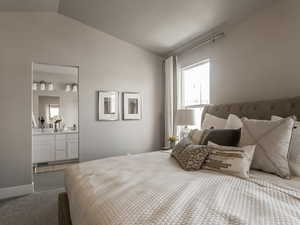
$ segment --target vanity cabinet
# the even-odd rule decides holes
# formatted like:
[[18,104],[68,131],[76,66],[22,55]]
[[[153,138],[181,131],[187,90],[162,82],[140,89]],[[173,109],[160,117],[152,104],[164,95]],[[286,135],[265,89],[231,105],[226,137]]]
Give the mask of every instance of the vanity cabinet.
[[39,163],[66,160],[78,159],[79,154],[78,153],[78,133],[59,133],[55,134],[32,135],[32,160],[34,164]]
[[33,136],[32,145],[32,158],[33,163],[46,162],[55,160],[55,152],[53,151],[55,147],[55,136],[53,135],[41,135],[37,136]]

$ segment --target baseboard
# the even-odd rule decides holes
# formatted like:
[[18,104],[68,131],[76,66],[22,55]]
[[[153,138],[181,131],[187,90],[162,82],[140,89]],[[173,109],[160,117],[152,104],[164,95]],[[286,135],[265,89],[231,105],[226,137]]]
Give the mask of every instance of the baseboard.
[[4,199],[14,197],[16,197],[28,194],[33,193],[34,189],[34,185],[32,184],[28,184],[24,185],[16,186],[4,188],[0,188],[0,199]]

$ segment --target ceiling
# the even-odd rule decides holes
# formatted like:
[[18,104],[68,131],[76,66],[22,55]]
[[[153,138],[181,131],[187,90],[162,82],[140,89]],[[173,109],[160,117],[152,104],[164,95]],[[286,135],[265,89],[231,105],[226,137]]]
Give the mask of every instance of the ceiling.
[[60,0],[0,0],[0,12],[7,11],[50,11],[54,12],[58,10]]
[[164,55],[201,35],[206,34],[215,28],[227,23],[234,23],[248,16],[258,10],[277,0],[0,0],[0,11],[57,11],[61,14],[67,16],[126,41],[149,50],[160,55]]

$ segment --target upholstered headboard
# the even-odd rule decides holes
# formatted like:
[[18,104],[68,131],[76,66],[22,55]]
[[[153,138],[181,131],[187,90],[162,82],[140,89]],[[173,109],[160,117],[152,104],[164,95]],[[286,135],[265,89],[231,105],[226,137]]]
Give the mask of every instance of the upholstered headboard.
[[230,104],[212,105],[208,105],[204,107],[202,115],[202,122],[206,113],[207,113],[223,118],[227,118],[230,113],[234,114],[240,117],[246,117],[250,119],[270,120],[271,116],[275,115],[283,117],[287,117],[293,115],[300,119],[300,97],[293,97],[295,98],[290,98],[274,100],[269,100],[253,102],[237,103]]

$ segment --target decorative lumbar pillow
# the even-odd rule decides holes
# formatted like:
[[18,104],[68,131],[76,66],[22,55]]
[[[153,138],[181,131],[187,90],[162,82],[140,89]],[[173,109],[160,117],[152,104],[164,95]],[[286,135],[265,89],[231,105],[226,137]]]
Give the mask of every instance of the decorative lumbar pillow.
[[171,154],[178,162],[181,167],[185,170],[190,171],[200,170],[205,160],[208,155],[208,150],[206,146],[196,145],[189,145],[182,151],[173,151]]
[[212,129],[210,128],[219,129],[224,129],[226,124],[226,121],[228,120],[221,118],[217,117],[207,113],[206,112],[204,120],[201,127],[203,129]]
[[[300,176],[300,122],[295,121],[294,126],[292,133],[289,150],[288,157],[288,161],[290,170],[292,175],[296,176]],[[283,119],[283,118],[276,116],[272,116],[271,119],[273,121],[277,121]]]
[[255,145],[246,146],[242,147],[237,147],[221,146],[211,142],[209,142],[208,145],[209,154],[203,165],[203,168],[206,169],[217,171],[244,178],[249,178],[249,172],[251,164],[255,149]]
[[206,129],[208,130],[204,130],[202,139],[200,144],[203,145],[207,145],[209,141],[210,142],[217,143],[215,144],[226,146],[237,146],[239,143],[241,133],[241,129]]
[[278,121],[254,120],[242,119],[243,125],[241,132],[241,137],[240,141],[239,146],[256,145],[256,148],[252,164],[252,168],[279,175],[281,177],[285,178],[289,178],[290,174],[288,163],[288,152],[291,135],[294,123],[292,119],[289,118]]
[[242,128],[243,124],[240,118],[237,116],[233,114],[230,114],[228,117],[225,127],[225,129],[238,129]]

